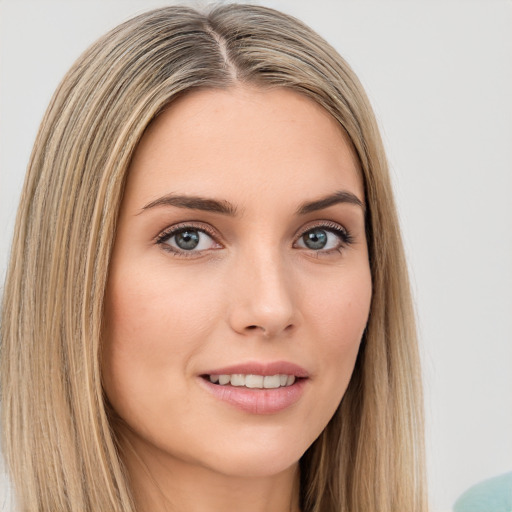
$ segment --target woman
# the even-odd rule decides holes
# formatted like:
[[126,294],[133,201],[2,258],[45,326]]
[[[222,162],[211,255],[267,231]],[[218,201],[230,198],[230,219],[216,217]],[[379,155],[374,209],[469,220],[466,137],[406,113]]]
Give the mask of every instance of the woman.
[[373,114],[359,82],[345,62],[319,36],[293,18],[263,7],[228,5],[201,14],[185,7],[170,7],[143,14],[111,31],[85,52],[63,80],[45,116],[33,152],[21,202],[2,312],[2,403],[4,451],[22,510],[188,510],[243,506],[245,510],[360,511],[426,510],[423,483],[420,380],[412,311],[404,259],[384,154]]

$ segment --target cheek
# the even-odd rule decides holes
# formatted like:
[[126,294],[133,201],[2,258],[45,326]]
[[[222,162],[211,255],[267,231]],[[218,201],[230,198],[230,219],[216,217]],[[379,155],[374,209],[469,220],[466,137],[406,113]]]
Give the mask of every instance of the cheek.
[[[172,302],[166,299],[165,284],[154,280],[150,274],[145,279],[127,271],[125,277],[113,274],[109,282],[105,305],[105,317],[103,337],[102,368],[104,389],[115,410],[121,415],[131,408],[131,403],[150,404],[156,390],[155,385],[165,386],[170,378],[169,365],[175,365],[182,348],[178,337],[170,335],[176,329],[170,329],[168,319],[174,317],[176,312],[172,308]],[[148,380],[148,374],[154,378]]]
[[204,293],[197,293],[197,289],[185,281],[181,282],[168,272],[153,269],[145,272],[143,276],[130,275],[126,278],[114,276],[109,283],[106,301],[106,338],[114,344],[123,348],[144,353],[150,352],[156,355],[160,352],[180,354],[184,347],[191,348],[191,344],[205,329],[211,316],[211,307],[208,307],[207,298]]
[[325,335],[324,339],[331,341],[333,350],[345,351],[349,346],[358,345],[367,323],[370,308],[372,293],[371,275],[368,266],[361,266],[361,268],[337,278],[326,280],[323,287],[317,291],[314,297],[308,299],[307,313],[309,322]]
[[372,293],[371,276],[368,268],[362,267],[359,271],[346,275],[341,279],[333,279],[325,285],[323,292],[309,299],[307,324],[312,328],[311,338],[316,339],[315,356],[319,363],[319,371],[323,377],[325,395],[330,404],[327,408],[332,415],[341,400],[351,378],[361,341],[367,322],[370,308]]
[[108,284],[105,305],[102,360],[103,385],[112,404],[119,413],[129,401],[148,400],[148,396],[158,396],[158,392],[166,386],[176,389],[184,381],[180,378],[188,373],[189,362],[205,343],[212,328],[219,302],[210,279],[198,294],[198,288],[190,285],[190,279],[180,279],[155,265],[147,267],[143,274],[125,267],[123,272],[113,272]]

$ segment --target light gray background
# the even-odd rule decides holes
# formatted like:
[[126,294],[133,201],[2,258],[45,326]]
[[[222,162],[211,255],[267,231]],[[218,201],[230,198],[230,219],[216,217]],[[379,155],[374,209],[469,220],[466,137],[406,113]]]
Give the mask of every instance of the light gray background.
[[[431,0],[391,1],[307,0],[271,1],[258,2],[298,16],[324,36],[351,64],[367,89],[382,129],[395,185],[417,307],[425,376],[430,491],[433,511],[449,511],[456,497],[474,482],[512,470],[512,158],[510,148],[512,137],[512,92],[511,1],[498,0]],[[0,271],[3,280],[19,193],[29,154],[40,119],[59,80],[81,51],[109,28],[146,9],[167,4],[163,1],[42,1],[4,0],[0,6]]]

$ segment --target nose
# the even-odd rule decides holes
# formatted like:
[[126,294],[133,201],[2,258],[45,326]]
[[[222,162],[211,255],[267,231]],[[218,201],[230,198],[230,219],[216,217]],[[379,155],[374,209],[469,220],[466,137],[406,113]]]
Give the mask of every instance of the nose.
[[273,338],[290,332],[296,328],[299,322],[299,312],[297,306],[297,295],[294,289],[294,280],[291,272],[277,254],[253,255],[242,262],[232,276],[230,293],[231,305],[229,322],[233,330],[240,334],[247,335],[259,335],[265,338]]

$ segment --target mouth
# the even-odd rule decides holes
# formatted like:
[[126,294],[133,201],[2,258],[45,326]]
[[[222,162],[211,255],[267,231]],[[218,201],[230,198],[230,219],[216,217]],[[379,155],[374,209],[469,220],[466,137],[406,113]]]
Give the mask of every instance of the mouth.
[[226,386],[243,387],[251,389],[274,389],[292,386],[296,381],[299,378],[292,374],[281,374],[269,375],[247,374],[235,373],[233,374],[212,374],[202,375],[202,377],[211,383],[221,386]]
[[281,361],[267,363],[261,362],[249,362],[210,370],[200,375],[203,388],[218,400],[247,413],[261,415],[276,414],[289,408],[299,401],[307,388],[310,375],[307,370],[293,363]]

